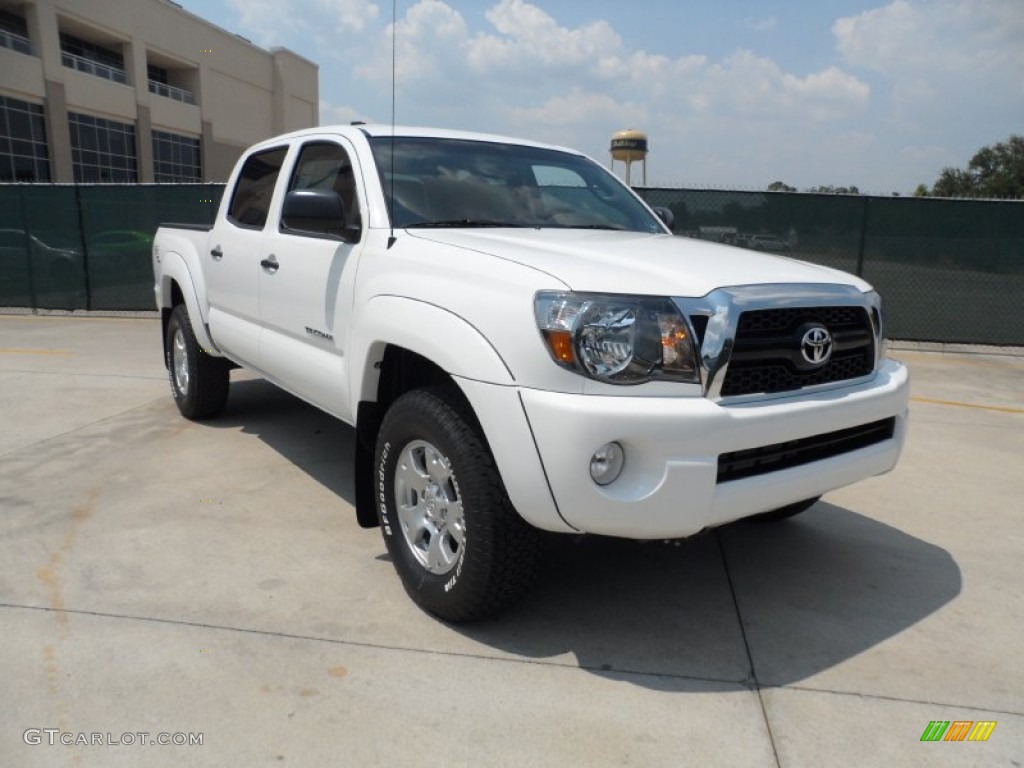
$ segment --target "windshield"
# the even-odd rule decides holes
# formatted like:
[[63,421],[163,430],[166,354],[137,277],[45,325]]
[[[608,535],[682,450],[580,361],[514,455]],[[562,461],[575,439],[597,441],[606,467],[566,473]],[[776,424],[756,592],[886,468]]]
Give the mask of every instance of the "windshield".
[[419,137],[395,137],[393,149],[391,137],[376,137],[369,139],[395,228],[420,227],[513,227],[607,229],[656,233],[664,233],[661,223],[610,173],[585,157],[561,151],[487,142]]

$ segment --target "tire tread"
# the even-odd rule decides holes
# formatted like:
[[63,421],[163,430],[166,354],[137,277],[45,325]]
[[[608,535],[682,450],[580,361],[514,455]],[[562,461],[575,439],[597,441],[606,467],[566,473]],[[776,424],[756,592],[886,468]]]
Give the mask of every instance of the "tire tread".
[[[403,412],[408,408],[433,420],[441,431],[459,445],[460,469],[457,474],[461,496],[476,501],[480,512],[466,522],[471,545],[480,548],[485,541],[487,546],[466,561],[461,579],[468,579],[474,587],[461,594],[462,601],[432,599],[431,593],[417,588],[403,576],[403,583],[413,599],[431,613],[451,622],[476,621],[499,613],[520,600],[531,588],[540,570],[543,541],[540,532],[525,522],[511,504],[489,447],[473,425],[477,422],[466,405],[444,388],[428,388],[407,393],[398,399],[387,412],[380,432],[385,435],[393,422],[403,417]],[[392,538],[397,546],[406,546],[397,530]]]
[[183,416],[191,420],[203,420],[213,418],[221,414],[225,407],[229,391],[230,377],[230,364],[226,359],[210,356],[201,349],[195,336],[187,309],[184,305],[180,304],[173,309],[167,332],[168,371],[172,394],[176,393],[171,347],[175,325],[180,326],[185,337],[186,353],[189,357],[191,385],[192,392],[186,396],[174,398]]

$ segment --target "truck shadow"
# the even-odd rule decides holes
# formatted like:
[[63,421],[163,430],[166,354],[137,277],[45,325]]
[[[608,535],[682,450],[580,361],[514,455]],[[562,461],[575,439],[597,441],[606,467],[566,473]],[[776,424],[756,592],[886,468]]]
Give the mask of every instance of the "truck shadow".
[[222,417],[203,423],[209,427],[241,429],[243,433],[256,435],[270,447],[327,489],[353,506],[355,497],[352,467],[353,462],[354,430],[346,424],[262,379],[232,379],[227,407]]
[[[493,620],[465,626],[441,625],[492,651],[543,664],[580,668],[601,676],[663,691],[720,691],[753,685],[780,686],[804,680],[854,657],[919,623],[960,595],[961,571],[948,551],[850,509],[822,502],[803,514],[778,524],[739,522],[677,542],[638,542],[591,536],[548,536],[547,566],[535,589],[522,603]],[[252,433],[342,500],[354,505],[351,428],[260,379],[233,381],[227,412],[209,425]]]
[[962,585],[960,569],[947,551],[851,510],[821,502],[804,514],[781,523],[739,522],[678,542],[635,542],[597,537],[558,537],[550,544],[549,565],[537,592],[515,610],[486,624],[455,628],[461,633],[491,647],[532,659],[558,661],[560,656],[572,655],[566,662],[603,676],[665,691],[722,690],[724,684],[780,686],[803,680],[852,658],[915,625],[957,597]]

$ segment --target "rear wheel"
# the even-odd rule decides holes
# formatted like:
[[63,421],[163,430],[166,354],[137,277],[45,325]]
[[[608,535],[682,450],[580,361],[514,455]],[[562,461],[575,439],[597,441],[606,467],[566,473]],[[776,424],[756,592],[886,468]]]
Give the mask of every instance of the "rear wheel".
[[807,510],[819,501],[821,497],[819,496],[813,498],[793,503],[777,509],[765,513],[759,514],[750,519],[760,522],[775,522],[790,518]]
[[200,420],[215,417],[223,411],[227,399],[230,377],[230,364],[226,359],[210,356],[202,350],[193,332],[187,309],[184,305],[177,305],[173,310],[168,322],[166,336],[167,363],[170,385],[175,402],[182,415],[191,420]]
[[457,400],[440,390],[416,390],[399,397],[386,413],[378,437],[375,460],[378,513],[385,542],[407,594],[422,608],[440,618],[455,622],[473,621],[498,612],[519,599],[533,582],[541,559],[541,535],[521,518],[509,501],[489,448],[478,432],[473,418]]

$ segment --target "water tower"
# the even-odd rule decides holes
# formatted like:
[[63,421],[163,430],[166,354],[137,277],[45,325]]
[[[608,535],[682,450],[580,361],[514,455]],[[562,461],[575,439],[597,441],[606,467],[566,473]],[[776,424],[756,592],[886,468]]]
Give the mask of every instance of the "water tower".
[[627,185],[631,185],[631,166],[633,162],[640,161],[643,165],[643,185],[646,186],[646,157],[648,153],[648,138],[646,134],[640,131],[632,129],[616,132],[612,137],[610,149],[611,157],[611,169],[614,170],[614,162],[618,160],[624,162],[626,167],[625,178]]

